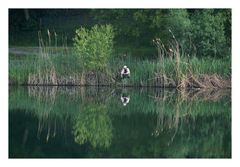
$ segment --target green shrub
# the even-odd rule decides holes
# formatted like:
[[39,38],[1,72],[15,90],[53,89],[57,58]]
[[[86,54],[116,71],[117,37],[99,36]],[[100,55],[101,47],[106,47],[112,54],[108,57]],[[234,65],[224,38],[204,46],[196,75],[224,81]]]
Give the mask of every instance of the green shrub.
[[100,70],[105,70],[109,58],[112,54],[113,46],[113,39],[114,35],[113,33],[113,29],[111,25],[100,25],[102,26],[95,25],[91,30],[81,27],[82,28],[76,30],[76,34],[74,40],[74,45],[76,52],[80,59],[82,65],[83,65],[84,69],[93,71]]

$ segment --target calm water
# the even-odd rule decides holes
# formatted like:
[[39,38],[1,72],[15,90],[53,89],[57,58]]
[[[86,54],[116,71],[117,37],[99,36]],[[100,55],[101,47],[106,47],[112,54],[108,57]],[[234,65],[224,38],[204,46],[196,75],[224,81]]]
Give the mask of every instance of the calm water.
[[125,89],[118,88],[76,87],[10,87],[9,92],[9,158],[22,157],[43,157],[47,158],[60,157],[73,158],[77,157],[86,158],[176,158],[200,157],[207,158],[231,158],[231,96],[230,91],[199,91],[193,90],[186,92],[177,92],[174,90],[152,89],[135,89],[131,88]]

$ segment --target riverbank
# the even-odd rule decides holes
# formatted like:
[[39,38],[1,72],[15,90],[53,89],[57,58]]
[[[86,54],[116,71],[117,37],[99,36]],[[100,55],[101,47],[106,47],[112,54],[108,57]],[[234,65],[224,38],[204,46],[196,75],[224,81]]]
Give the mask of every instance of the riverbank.
[[[188,88],[231,88],[231,63],[229,59],[197,58],[181,57],[181,60],[178,64],[178,70],[177,67],[177,62],[171,58],[166,58],[160,61],[159,59],[149,60],[134,59],[130,57],[124,57],[121,52],[116,53],[110,61],[109,59],[108,68],[104,71],[85,71],[81,66],[78,58],[73,52],[72,48],[50,48],[48,52],[49,54],[44,56],[40,53],[38,48],[23,48],[21,49],[16,48],[12,49],[9,49],[10,53],[9,58],[9,85],[75,85],[86,86],[90,85],[121,86],[154,87]],[[120,70],[125,63],[130,68],[131,72],[131,78],[122,80],[120,77]]]
[[177,85],[177,81],[175,81],[172,79],[164,78],[164,76],[154,78],[149,81],[142,81],[135,83],[129,83],[126,81],[119,82],[113,79],[103,75],[98,75],[93,73],[89,73],[85,75],[80,75],[65,77],[58,77],[47,75],[46,78],[41,78],[45,76],[43,76],[39,76],[38,74],[31,76],[29,76],[29,80],[20,84],[12,80],[9,81],[9,85],[14,85],[37,86],[109,86],[132,87],[150,87],[173,88],[180,88],[178,89],[188,88],[231,88],[231,80],[229,79],[223,79],[222,77],[215,75],[204,75],[197,78],[194,78],[194,76],[187,77],[182,80],[181,80],[179,85]]

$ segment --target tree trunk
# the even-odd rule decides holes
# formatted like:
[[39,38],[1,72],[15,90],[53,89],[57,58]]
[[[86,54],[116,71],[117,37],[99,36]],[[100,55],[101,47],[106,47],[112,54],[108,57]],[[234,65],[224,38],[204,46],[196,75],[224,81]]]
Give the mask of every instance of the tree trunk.
[[30,18],[29,10],[28,9],[24,9],[24,15],[27,22]]

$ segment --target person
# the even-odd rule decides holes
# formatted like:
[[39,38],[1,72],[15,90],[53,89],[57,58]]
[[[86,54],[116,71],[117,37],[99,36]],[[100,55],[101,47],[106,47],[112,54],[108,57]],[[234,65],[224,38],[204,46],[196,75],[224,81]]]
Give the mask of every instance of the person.
[[122,68],[121,73],[121,78],[125,78],[125,77],[129,78],[130,76],[130,70],[129,69],[126,65]]
[[121,96],[121,100],[124,107],[125,106],[129,103],[130,99],[130,97],[126,96]]

